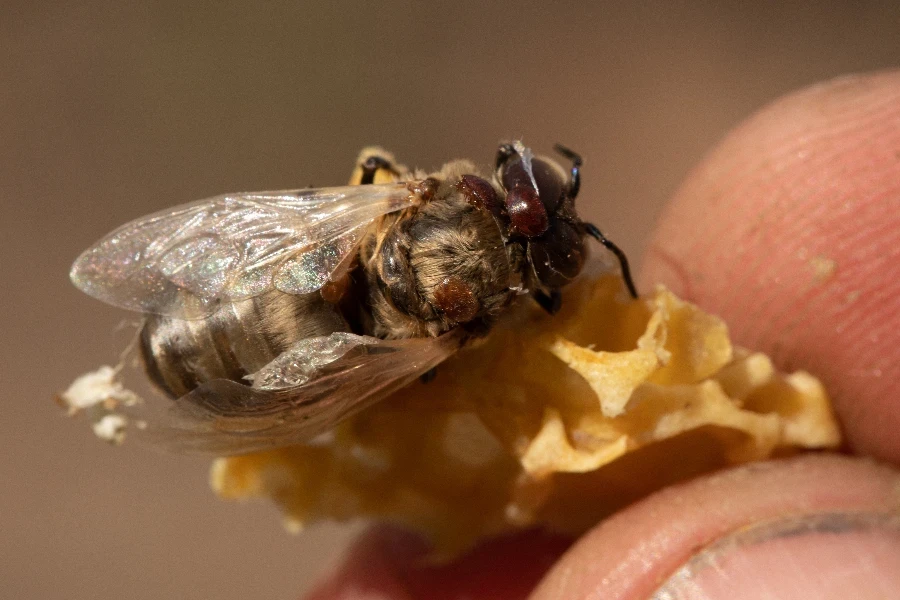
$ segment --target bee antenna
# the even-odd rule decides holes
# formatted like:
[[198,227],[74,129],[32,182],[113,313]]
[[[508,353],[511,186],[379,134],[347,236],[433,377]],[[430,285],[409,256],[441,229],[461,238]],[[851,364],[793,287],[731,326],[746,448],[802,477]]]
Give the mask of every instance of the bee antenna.
[[580,189],[580,168],[583,164],[582,157],[577,153],[558,143],[554,145],[554,150],[568,159],[572,161],[569,189],[569,196],[573,201],[576,197]]
[[614,254],[620,263],[623,278],[630,294],[635,299],[639,298],[632,277],[627,257],[623,251],[603,234],[598,227],[590,223],[584,223],[585,232],[595,239]]

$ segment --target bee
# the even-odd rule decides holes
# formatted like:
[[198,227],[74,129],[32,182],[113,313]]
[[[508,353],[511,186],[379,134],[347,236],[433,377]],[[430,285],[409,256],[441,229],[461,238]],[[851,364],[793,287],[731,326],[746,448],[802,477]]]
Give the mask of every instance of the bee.
[[560,309],[560,290],[578,276],[586,260],[585,237],[593,237],[617,256],[628,291],[637,297],[626,257],[598,228],[579,219],[575,208],[582,159],[558,144],[555,149],[572,164],[566,170],[551,158],[536,156],[520,142],[499,145],[493,174],[488,180],[467,160],[452,161],[433,174],[409,171],[380,148],[363,150],[350,185],[342,187],[228,194],[172,208],[128,223],[106,236],[77,259],[69,275],[76,286],[96,299],[145,314],[138,344],[144,368],[154,385],[172,399],[164,415],[150,424],[178,448],[226,454],[247,452],[308,441],[415,379],[432,377],[436,366],[474,339],[484,336],[512,304],[529,295],[551,315]]

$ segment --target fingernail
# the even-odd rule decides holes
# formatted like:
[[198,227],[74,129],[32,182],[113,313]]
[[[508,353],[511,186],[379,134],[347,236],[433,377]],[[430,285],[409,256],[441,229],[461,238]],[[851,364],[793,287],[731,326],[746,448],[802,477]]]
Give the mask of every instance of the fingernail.
[[652,600],[744,600],[764,598],[768,600],[821,599],[873,599],[900,598],[900,513],[835,513],[780,520],[744,529],[717,541],[694,556],[674,574],[651,596]]

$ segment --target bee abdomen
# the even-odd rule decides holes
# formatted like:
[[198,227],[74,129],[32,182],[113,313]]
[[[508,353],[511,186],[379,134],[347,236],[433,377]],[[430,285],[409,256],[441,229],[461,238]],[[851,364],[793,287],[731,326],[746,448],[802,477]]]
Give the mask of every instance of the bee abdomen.
[[171,397],[180,397],[205,382],[215,379],[227,379],[246,384],[245,376],[257,371],[293,344],[303,339],[348,330],[347,323],[334,306],[324,301],[318,293],[296,296],[275,291],[253,298],[226,305],[206,319],[188,321],[164,316],[149,316],[141,332],[140,347],[146,370],[153,382]]

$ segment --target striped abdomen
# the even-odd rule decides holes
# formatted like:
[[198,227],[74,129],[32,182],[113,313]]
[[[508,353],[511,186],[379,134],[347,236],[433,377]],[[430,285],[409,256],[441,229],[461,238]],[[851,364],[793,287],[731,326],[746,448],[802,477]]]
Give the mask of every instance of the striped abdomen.
[[169,395],[178,398],[207,380],[222,378],[245,383],[244,377],[258,370],[294,343],[305,338],[326,335],[336,331],[349,331],[348,325],[334,305],[325,302],[319,293],[299,296],[273,291],[258,297],[225,305],[214,314],[204,319],[187,321],[168,317],[149,316],[141,332],[140,346],[147,372],[153,381]]

